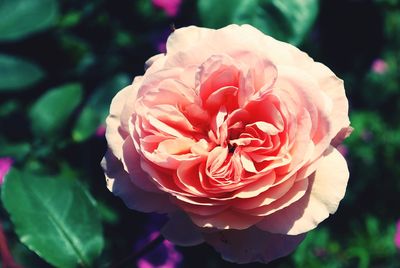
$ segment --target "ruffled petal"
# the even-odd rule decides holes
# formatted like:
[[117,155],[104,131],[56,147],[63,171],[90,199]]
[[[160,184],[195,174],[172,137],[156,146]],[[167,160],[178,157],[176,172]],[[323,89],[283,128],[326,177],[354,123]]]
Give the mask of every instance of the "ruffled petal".
[[128,208],[144,212],[155,212],[164,213],[173,211],[177,208],[169,201],[168,195],[164,193],[153,193],[145,191],[139,188],[132,183],[128,173],[124,169],[122,163],[113,155],[111,151],[108,151],[104,157],[101,164],[104,170],[108,189],[113,192],[113,194],[120,197]]
[[127,99],[131,92],[132,86],[127,86],[119,92],[117,94],[113,99],[110,108],[110,113],[106,120],[106,133],[105,135],[110,149],[115,156],[120,160],[122,156],[122,145],[125,139],[128,135],[128,131],[121,128],[121,114],[124,107]]
[[331,214],[335,213],[338,207],[340,202],[344,196],[349,174],[346,162],[342,155],[331,146],[325,153],[324,157],[320,161],[320,163],[313,177],[310,178],[310,185],[305,195],[298,201],[286,208],[276,212],[266,217],[256,225],[261,229],[274,233],[278,233],[294,235],[310,231]]
[[205,39],[209,34],[215,30],[193,26],[185,27],[176,29],[169,37],[166,44],[167,54],[173,54],[189,48],[200,41]]
[[123,147],[123,151],[122,162],[124,166],[125,171],[128,173],[131,180],[136,186],[146,191],[159,193],[160,191],[156,186],[152,179],[149,176],[149,175],[140,168],[140,162],[141,164],[140,156],[137,152],[134,146],[133,141],[129,136],[124,142]]
[[331,121],[331,125],[333,135],[335,135],[342,129],[348,127],[350,123],[348,115],[348,111],[349,107],[345,92],[343,80],[339,79],[328,67],[318,62],[314,62],[309,70],[311,71],[311,75],[315,76],[319,84],[320,89],[328,95],[332,101],[333,105],[329,117]]
[[263,218],[257,216],[247,215],[243,213],[233,211],[233,210],[228,209],[224,211],[215,215],[206,216],[202,216],[195,214],[189,214],[194,223],[200,227],[214,228],[219,229],[232,229],[243,230],[248,228],[254,225],[259,222]]

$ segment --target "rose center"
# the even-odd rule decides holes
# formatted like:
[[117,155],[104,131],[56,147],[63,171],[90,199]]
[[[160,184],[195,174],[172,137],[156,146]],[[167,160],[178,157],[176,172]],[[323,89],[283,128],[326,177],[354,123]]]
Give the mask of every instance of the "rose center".
[[230,153],[234,153],[236,149],[237,146],[235,145],[231,145],[229,142],[228,145],[228,152]]

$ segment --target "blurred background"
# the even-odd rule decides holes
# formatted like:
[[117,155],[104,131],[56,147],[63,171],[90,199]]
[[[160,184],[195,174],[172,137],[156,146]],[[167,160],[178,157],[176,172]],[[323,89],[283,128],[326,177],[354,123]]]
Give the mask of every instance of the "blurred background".
[[337,212],[312,231],[295,253],[266,265],[251,263],[250,267],[400,267],[400,235],[396,229],[400,215],[400,0],[394,0],[198,0],[0,0],[0,179],[12,167],[2,188],[0,243],[2,267],[106,267],[175,267],[240,267],[224,261],[209,245],[181,248],[166,241],[138,257],[132,253],[143,251],[144,245],[157,236],[157,231],[166,220],[163,216],[141,213],[129,210],[120,199],[108,192],[99,164],[106,149],[104,122],[112,98],[118,91],[144,72],[144,62],[151,56],[165,51],[165,42],[172,29],[190,25],[218,28],[231,23],[249,23],[276,38],[296,45],[316,60],[330,67],[344,81],[350,104],[350,116],[354,132],[339,149],[348,161],[351,175],[346,195]]

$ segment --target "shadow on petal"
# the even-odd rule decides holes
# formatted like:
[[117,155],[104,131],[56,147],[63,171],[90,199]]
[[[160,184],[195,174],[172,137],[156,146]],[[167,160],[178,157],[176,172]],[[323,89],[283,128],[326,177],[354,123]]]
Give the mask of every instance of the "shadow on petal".
[[224,260],[241,264],[257,262],[267,263],[278,258],[283,257],[291,253],[303,240],[306,234],[294,236],[278,234],[274,234],[263,231],[255,227],[250,228],[245,230],[226,230],[204,234],[206,242],[210,244],[219,252],[220,252]]
[[193,224],[193,223],[190,219],[185,213],[181,212],[175,212],[170,214],[169,215],[169,220],[164,226],[161,230],[161,234],[168,240],[175,244],[182,246],[193,246],[205,242],[200,231],[200,228]]
[[120,197],[128,208],[144,212],[156,212],[163,213],[172,211],[175,209],[174,205],[170,202],[167,194],[163,193],[153,193],[142,190],[132,183],[129,174],[124,169],[122,163],[114,156],[109,149],[102,161],[102,166],[105,172],[107,186],[113,194]]

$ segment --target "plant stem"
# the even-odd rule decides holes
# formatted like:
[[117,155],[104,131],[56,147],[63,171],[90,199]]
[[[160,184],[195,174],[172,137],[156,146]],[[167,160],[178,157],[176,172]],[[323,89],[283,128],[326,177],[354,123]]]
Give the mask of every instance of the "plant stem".
[[20,268],[22,267],[17,264],[16,264],[9,250],[7,241],[1,222],[0,225],[0,253],[2,261],[2,267],[5,268]]

